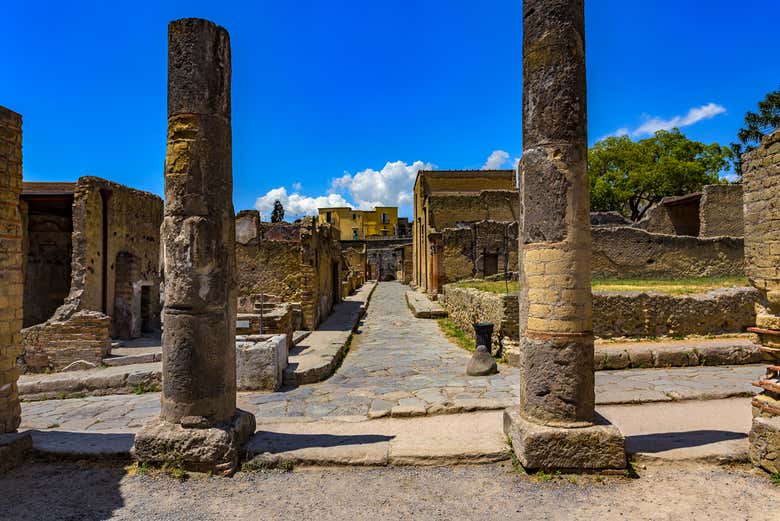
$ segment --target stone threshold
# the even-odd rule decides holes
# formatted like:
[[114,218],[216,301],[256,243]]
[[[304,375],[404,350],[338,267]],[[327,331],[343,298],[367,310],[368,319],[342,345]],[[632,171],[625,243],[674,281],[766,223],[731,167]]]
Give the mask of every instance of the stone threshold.
[[[502,426],[503,410],[453,415],[402,419],[389,418],[367,421],[345,419],[291,420],[259,423],[255,434],[246,447],[246,470],[294,466],[382,466],[471,464],[495,462],[510,459],[510,450]],[[626,437],[626,446],[631,460],[692,461],[716,464],[748,462],[748,436],[751,415],[748,398],[640,405],[602,406],[597,411],[611,421]],[[34,455],[60,459],[129,460],[134,438],[134,431],[85,432],[31,431]]]
[[76,398],[87,396],[99,396],[148,392],[156,392],[161,390],[162,372],[162,366],[160,362],[111,367],[69,372],[46,374],[27,374],[19,377],[18,386],[20,398],[24,401]]

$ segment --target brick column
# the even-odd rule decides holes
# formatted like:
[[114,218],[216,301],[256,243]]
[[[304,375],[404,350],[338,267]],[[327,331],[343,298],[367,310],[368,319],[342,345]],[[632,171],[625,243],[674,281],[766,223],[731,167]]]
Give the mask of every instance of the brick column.
[[22,225],[19,210],[19,199],[22,189],[22,116],[0,106],[0,433],[14,432],[20,424],[21,412],[17,389],[18,370],[16,366],[16,359],[19,353],[23,312],[22,233]]
[[519,188],[521,197],[520,284],[521,380],[519,409],[509,409],[505,416],[505,429],[523,466],[531,468],[589,469],[625,467],[624,438],[616,428],[595,417],[594,368],[590,277],[591,247],[587,166],[587,125],[584,14],[584,0],[524,0],[523,78],[523,153]]
[[165,214],[161,232],[165,278],[165,294],[163,346],[163,384],[161,417],[136,436],[136,455],[140,460],[156,462],[179,460],[192,469],[230,473],[236,469],[240,447],[254,430],[254,416],[236,409],[236,360],[235,331],[237,298],[235,251],[235,216],[232,203],[232,171],[230,86],[231,72],[229,35],[226,30],[206,20],[182,19],[169,24],[168,123],[168,142],[165,166]]
[[756,327],[748,329],[756,335],[764,360],[769,364],[765,376],[753,383],[763,391],[752,399],[753,420],[750,435],[750,456],[753,463],[773,473],[780,472],[780,228],[776,225],[780,217],[780,208],[777,203],[780,193],[780,130],[762,139],[762,146],[743,156],[743,194],[746,272],[750,281],[762,294],[756,310]]

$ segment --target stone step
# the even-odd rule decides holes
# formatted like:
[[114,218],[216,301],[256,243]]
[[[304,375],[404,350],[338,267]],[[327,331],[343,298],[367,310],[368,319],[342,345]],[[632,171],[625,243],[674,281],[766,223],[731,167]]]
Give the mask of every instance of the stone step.
[[162,352],[145,353],[134,355],[129,355],[111,356],[107,357],[102,360],[103,365],[110,367],[124,366],[157,362],[162,361]]
[[19,396],[25,400],[43,400],[57,398],[68,398],[88,396],[98,396],[114,394],[131,394],[137,392],[160,391],[162,378],[162,366],[160,362],[153,363],[139,364],[51,374],[27,374],[20,377],[18,382]]
[[439,303],[432,301],[424,294],[411,290],[406,292],[406,298],[407,304],[415,318],[443,318],[448,316],[447,312]]

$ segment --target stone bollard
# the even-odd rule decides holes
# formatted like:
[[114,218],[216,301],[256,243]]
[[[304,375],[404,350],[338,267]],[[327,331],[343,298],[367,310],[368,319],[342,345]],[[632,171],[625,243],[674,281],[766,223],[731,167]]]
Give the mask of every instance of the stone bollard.
[[488,354],[492,352],[492,337],[494,328],[494,324],[490,322],[480,322],[472,324],[475,332],[475,346],[486,346]]
[[467,366],[466,373],[470,376],[485,376],[498,373],[497,365],[496,362],[491,355],[487,347],[483,345],[479,345],[475,351]]
[[236,408],[236,307],[235,216],[232,203],[231,70],[229,35],[225,29],[203,19],[182,19],[169,23],[168,101],[168,142],[165,166],[165,214],[161,232],[165,273],[165,294],[163,345],[163,383],[161,416],[142,429],[135,437],[134,455],[139,461],[157,463],[180,463],[185,469],[229,475],[236,471],[242,447],[255,430],[255,416]]

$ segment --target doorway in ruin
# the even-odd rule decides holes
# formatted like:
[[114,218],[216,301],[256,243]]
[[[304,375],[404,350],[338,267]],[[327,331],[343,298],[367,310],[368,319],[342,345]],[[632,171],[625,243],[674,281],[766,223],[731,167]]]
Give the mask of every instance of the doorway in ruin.
[[332,282],[332,292],[333,296],[332,303],[334,306],[341,301],[341,286],[340,263],[332,263],[332,272],[331,276]]
[[142,330],[142,287],[139,280],[140,276],[139,258],[128,252],[119,252],[116,257],[115,270],[114,304],[111,325],[111,336],[115,338],[130,339],[141,336]]
[[140,311],[141,317],[141,333],[146,334],[153,333],[154,330],[152,296],[152,287],[149,283],[141,286],[141,292],[140,303],[141,307]]
[[21,198],[21,211],[25,230],[23,246],[24,250],[24,275],[23,328],[46,322],[67,297],[70,289],[71,276],[73,183],[35,183],[25,182]]
[[483,253],[483,276],[486,277],[498,274],[498,253]]

